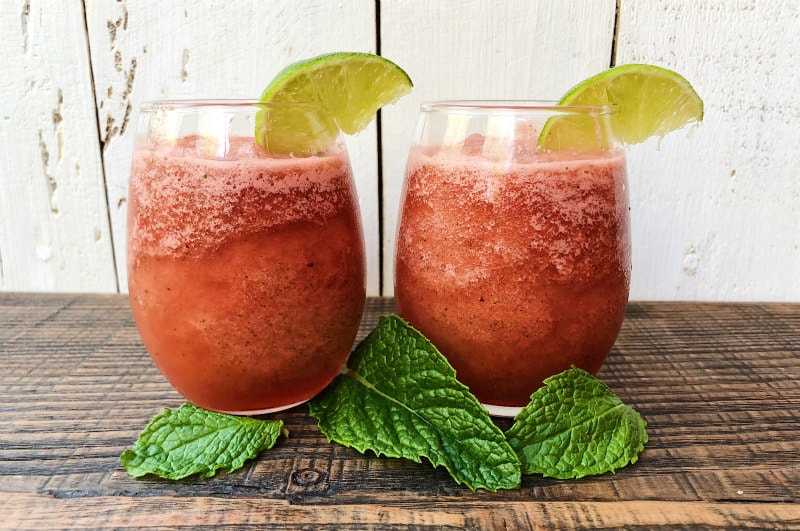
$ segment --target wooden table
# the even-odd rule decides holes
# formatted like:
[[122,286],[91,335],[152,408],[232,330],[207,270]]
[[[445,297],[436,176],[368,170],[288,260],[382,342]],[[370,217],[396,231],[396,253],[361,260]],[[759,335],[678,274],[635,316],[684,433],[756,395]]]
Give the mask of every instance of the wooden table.
[[[764,304],[632,302],[618,341],[599,377],[648,421],[650,440],[638,463],[609,475],[566,481],[526,475],[519,490],[490,493],[459,487],[446,472],[409,461],[368,456],[326,441],[303,406],[273,416],[284,420],[292,435],[237,472],[207,480],[164,481],[156,479],[133,480],[120,465],[118,457],[157,412],[183,403],[152,364],[140,342],[124,295],[0,294],[0,529],[167,528],[358,529],[427,529],[642,528],[689,526],[694,529],[741,528],[800,529],[800,304]],[[376,325],[378,315],[392,312],[392,299],[370,299],[360,336]]]

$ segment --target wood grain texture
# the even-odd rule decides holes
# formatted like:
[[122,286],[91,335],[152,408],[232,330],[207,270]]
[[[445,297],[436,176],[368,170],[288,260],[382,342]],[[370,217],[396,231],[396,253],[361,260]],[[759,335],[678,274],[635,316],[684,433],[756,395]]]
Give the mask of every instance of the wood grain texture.
[[621,0],[616,64],[640,62],[662,65],[686,75],[705,102],[705,119],[689,138],[684,131],[628,149],[633,241],[632,298],[708,300],[712,299],[800,301],[800,283],[793,279],[800,270],[800,181],[797,177],[800,154],[800,104],[795,92],[800,85],[800,3],[794,0],[758,1],[720,0],[660,0],[648,2]]
[[82,3],[78,0],[53,3],[36,0],[8,0],[0,3],[0,153],[0,290],[24,290],[114,292],[117,286],[100,154],[97,143],[97,128],[88,51],[85,36]]
[[[566,482],[526,475],[519,490],[495,493],[473,492],[456,484],[443,470],[399,459],[377,458],[326,441],[303,406],[271,416],[283,419],[291,435],[237,472],[208,480],[190,479],[178,482],[129,478],[117,459],[154,415],[166,407],[177,407],[182,401],[153,366],[139,339],[124,295],[0,294],[0,529],[130,528],[177,529],[182,527],[243,529],[254,526],[269,529],[540,529],[549,528],[640,529],[687,527],[694,529],[800,529],[800,304],[631,302],[620,336],[599,377],[647,420],[650,439],[638,463],[612,474]],[[393,311],[392,299],[370,299],[359,338],[376,326],[378,316]],[[501,428],[508,428],[509,420],[496,419]]]
[[[110,211],[120,285],[126,292],[125,243],[125,224],[128,177],[139,107],[143,101],[166,99],[258,99],[269,81],[285,66],[298,60],[333,51],[376,52],[375,3],[371,0],[332,2],[321,0],[281,0],[265,2],[238,0],[199,2],[182,0],[166,3],[159,0],[88,1],[86,16],[96,90],[95,95],[100,125],[104,166],[109,192]],[[374,121],[365,131],[347,141],[362,207],[368,260],[368,289],[370,294],[378,295],[380,279],[380,245],[378,231],[378,164],[376,125]]]

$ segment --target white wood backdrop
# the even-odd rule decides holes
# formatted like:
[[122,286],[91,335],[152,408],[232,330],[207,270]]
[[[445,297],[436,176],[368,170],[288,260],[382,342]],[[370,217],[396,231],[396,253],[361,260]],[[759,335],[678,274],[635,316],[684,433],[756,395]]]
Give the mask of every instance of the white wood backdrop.
[[361,200],[368,250],[368,291],[372,295],[392,293],[392,250],[403,171],[419,104],[425,100],[459,98],[558,98],[570,85],[613,64],[647,62],[675,69],[690,79],[706,103],[706,119],[687,140],[686,130],[629,149],[634,253],[632,299],[752,300],[800,301],[800,98],[800,2],[796,0],[408,0],[171,0],[2,0],[0,12],[0,291],[126,291],[124,239],[128,169],[139,103],[164,98],[256,98],[272,76],[289,62],[334,50],[378,52],[405,67],[416,84],[413,93],[382,112],[380,136],[375,123],[348,142]]

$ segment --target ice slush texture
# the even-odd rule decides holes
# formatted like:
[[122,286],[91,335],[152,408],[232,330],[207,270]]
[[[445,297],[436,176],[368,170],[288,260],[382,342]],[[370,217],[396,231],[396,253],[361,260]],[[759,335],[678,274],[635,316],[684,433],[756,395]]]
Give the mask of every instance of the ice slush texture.
[[128,248],[129,291],[135,318],[144,343],[155,362],[179,392],[196,405],[216,411],[243,412],[270,410],[309,399],[331,381],[347,357],[358,329],[365,299],[365,263],[363,237],[351,167],[345,153],[305,158],[270,159],[250,138],[232,138],[225,158],[209,157],[201,137],[187,137],[175,145],[138,150],[134,153],[129,197]]
[[395,294],[399,314],[428,337],[456,368],[458,377],[485,404],[522,407],[545,378],[575,365],[594,374],[606,359],[622,323],[630,282],[630,239],[625,157],[621,151],[599,152],[593,157],[551,154],[543,158],[530,153],[495,159],[474,148],[475,138],[464,150],[414,148],[409,158],[396,249]]

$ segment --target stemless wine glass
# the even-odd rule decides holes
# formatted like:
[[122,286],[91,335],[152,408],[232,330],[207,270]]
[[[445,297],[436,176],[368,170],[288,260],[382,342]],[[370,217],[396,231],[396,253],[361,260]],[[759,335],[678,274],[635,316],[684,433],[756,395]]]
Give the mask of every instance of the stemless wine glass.
[[[271,130],[267,116],[292,113],[308,123],[326,124],[322,111],[311,104],[267,104],[237,101],[163,101],[143,105],[133,157],[128,200],[127,252],[128,286],[134,317],[143,341],[156,366],[185,398],[201,408],[236,414],[257,414],[289,408],[313,397],[335,377],[349,353],[358,330],[365,301],[365,261],[363,235],[353,176],[345,145],[335,132],[328,142],[305,138],[306,149],[286,154],[282,148],[273,153],[261,146],[284,146],[308,132]],[[322,126],[319,135],[331,134]]]
[[625,155],[614,139],[608,123],[611,107],[558,107],[554,102],[465,101],[423,103],[407,165],[397,234],[394,289],[398,313],[428,337],[450,361],[460,378],[493,415],[514,416],[546,378],[574,365],[595,374],[608,356],[621,326],[629,292],[630,270],[629,206]]

